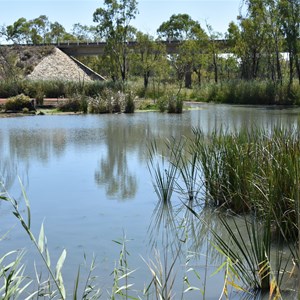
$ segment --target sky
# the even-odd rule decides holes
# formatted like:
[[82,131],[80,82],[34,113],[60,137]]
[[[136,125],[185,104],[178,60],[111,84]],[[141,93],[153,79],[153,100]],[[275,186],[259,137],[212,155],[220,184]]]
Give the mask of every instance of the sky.
[[[243,0],[138,0],[138,5],[139,13],[132,22],[132,25],[142,32],[155,36],[157,28],[164,22],[168,20],[172,14],[185,13],[189,14],[193,19],[199,21],[202,27],[205,28],[206,23],[212,26],[213,30],[222,33],[227,32],[228,24],[232,21],[236,21],[242,1]],[[96,25],[93,22],[93,14],[96,9],[103,6],[103,0],[7,0],[0,0],[0,25],[11,25],[18,19],[23,16],[28,20],[33,19],[41,15],[46,15],[51,22],[59,22],[69,33],[72,27],[75,23],[79,23],[83,25]]]

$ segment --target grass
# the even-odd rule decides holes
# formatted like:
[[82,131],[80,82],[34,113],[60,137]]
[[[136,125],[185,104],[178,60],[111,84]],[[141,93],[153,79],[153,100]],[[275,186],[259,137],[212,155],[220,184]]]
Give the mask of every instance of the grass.
[[[266,130],[253,128],[232,132],[227,132],[223,128],[206,136],[200,129],[194,129],[194,136],[186,143],[172,141],[167,154],[160,154],[164,160],[164,164],[156,170],[154,178],[154,186],[158,195],[170,190],[168,200],[171,204],[169,212],[173,211],[175,206],[175,200],[171,201],[171,196],[176,195],[184,204],[185,208],[195,215],[201,223],[205,222],[197,213],[202,210],[201,203],[207,207],[216,208],[220,215],[220,220],[227,234],[224,236],[207,224],[213,234],[217,246],[233,264],[235,271],[246,290],[259,291],[270,291],[276,281],[276,289],[280,290],[283,285],[283,278],[288,272],[288,263],[284,263],[282,251],[284,245],[288,246],[290,254],[290,262],[294,261],[298,268],[299,254],[298,244],[299,236],[299,179],[300,137],[297,128],[283,128],[276,127]],[[163,169],[165,174],[169,174],[170,167],[173,175],[164,177],[164,181],[161,180]],[[275,258],[271,257],[271,248],[276,250]],[[158,197],[159,201],[163,202],[164,197]],[[178,210],[173,213],[178,216]]]

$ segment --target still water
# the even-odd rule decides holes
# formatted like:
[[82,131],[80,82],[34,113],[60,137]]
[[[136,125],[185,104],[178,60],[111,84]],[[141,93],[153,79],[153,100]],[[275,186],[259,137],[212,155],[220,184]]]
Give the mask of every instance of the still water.
[[[32,223],[32,231],[38,236],[40,225],[44,223],[50,254],[54,266],[63,248],[67,249],[67,257],[63,271],[68,289],[72,290],[78,266],[83,263],[85,254],[89,261],[95,256],[97,263],[96,273],[105,300],[111,288],[113,280],[111,274],[119,257],[120,247],[114,240],[121,241],[125,234],[128,240],[127,249],[130,254],[128,258],[129,267],[136,270],[132,276],[131,283],[135,283],[134,289],[141,291],[150,282],[151,274],[145,262],[153,258],[153,248],[149,245],[153,238],[150,226],[157,200],[147,165],[147,147],[153,139],[160,141],[173,137],[178,140],[182,135],[190,136],[193,127],[199,127],[205,132],[209,132],[221,126],[229,130],[239,128],[244,125],[271,128],[278,125],[287,126],[297,126],[300,109],[295,108],[281,109],[270,107],[252,107],[202,104],[194,106],[198,109],[186,111],[181,115],[174,115],[151,112],[136,113],[132,115],[84,115],[40,116],[0,119],[0,171],[1,179],[11,196],[18,200],[25,215],[24,203],[19,178],[23,185],[31,205]],[[6,251],[25,248],[27,252],[24,259],[29,274],[33,274],[32,270],[34,262],[41,268],[40,260],[17,220],[11,213],[12,209],[7,203],[0,203],[0,236],[9,232],[0,243],[1,255]],[[218,265],[217,261],[207,260],[206,242],[203,238],[203,247],[199,248],[199,256],[206,257],[206,261],[197,264],[202,279],[194,284],[205,289],[205,299],[216,299],[221,293],[223,282],[223,276],[210,276]],[[175,299],[180,299],[183,281],[181,271],[187,267],[187,262],[179,262],[176,272],[178,279]],[[185,294],[184,299],[203,298],[198,291],[193,294]]]

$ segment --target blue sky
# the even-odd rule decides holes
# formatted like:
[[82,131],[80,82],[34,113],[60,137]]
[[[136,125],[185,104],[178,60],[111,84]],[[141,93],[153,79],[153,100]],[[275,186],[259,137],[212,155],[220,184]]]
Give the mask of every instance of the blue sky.
[[[214,30],[222,33],[226,32],[229,22],[236,20],[242,0],[140,0],[138,5],[139,13],[136,18],[131,24],[143,32],[155,35],[157,29],[161,23],[169,19],[172,14],[185,13],[189,14],[194,20],[198,20],[204,29],[206,22],[212,26]],[[97,7],[102,7],[103,1],[99,0],[7,0],[0,0],[0,25],[10,25],[20,17],[24,17],[28,20],[32,19],[44,14],[48,17],[51,22],[57,21],[65,27],[67,31],[71,30],[73,24],[78,23],[85,25],[93,25],[93,14]]]

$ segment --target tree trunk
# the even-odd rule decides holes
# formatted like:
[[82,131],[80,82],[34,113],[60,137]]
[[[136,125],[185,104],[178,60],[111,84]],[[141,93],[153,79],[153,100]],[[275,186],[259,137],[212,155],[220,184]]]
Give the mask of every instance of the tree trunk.
[[192,86],[192,72],[190,71],[186,71],[185,74],[185,88],[186,88],[190,89]]
[[215,83],[218,83],[218,70],[217,61],[217,57],[215,56],[217,56],[214,52],[213,57],[214,73],[214,77]]

